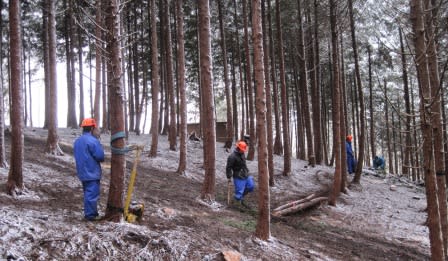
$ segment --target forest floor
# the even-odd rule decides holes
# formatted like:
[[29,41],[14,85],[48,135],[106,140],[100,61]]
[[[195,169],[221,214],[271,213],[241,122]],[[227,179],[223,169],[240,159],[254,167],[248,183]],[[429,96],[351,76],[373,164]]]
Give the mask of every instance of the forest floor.
[[[254,235],[257,217],[257,191],[248,195],[247,200],[250,210],[227,206],[227,181],[225,177],[225,165],[228,154],[221,143],[217,143],[216,202],[209,204],[199,199],[204,173],[202,162],[202,142],[188,141],[188,161],[187,172],[183,175],[177,174],[178,152],[168,150],[167,136],[160,136],[158,158],[148,158],[146,151],[141,157],[133,199],[145,205],[143,219],[140,223],[87,222],[83,220],[82,186],[77,178],[72,151],[72,145],[75,138],[80,135],[81,130],[58,129],[64,156],[54,156],[43,153],[48,132],[39,128],[25,130],[25,159],[23,175],[26,188],[25,193],[16,197],[5,194],[8,169],[0,169],[0,260],[224,260],[223,254],[233,250],[241,255],[241,260],[429,260],[429,248],[428,229],[424,224],[426,220],[426,198],[423,188],[397,176],[375,176],[370,170],[363,174],[360,185],[341,195],[335,207],[324,204],[306,211],[280,218],[273,218],[271,224],[271,238],[267,242],[256,239]],[[324,166],[308,167],[306,162],[293,159],[293,171],[290,177],[281,176],[283,158],[275,155],[275,186],[271,188],[271,207],[273,208],[322,189],[322,184],[316,180],[316,170],[322,170],[332,173],[332,169]],[[104,212],[109,188],[110,160],[109,135],[102,135],[101,141],[105,148],[107,158],[103,166],[102,190],[99,209]],[[143,145],[148,151],[150,140],[149,135],[131,136],[128,143]],[[133,164],[134,153],[127,155],[127,181]],[[248,166],[257,182],[257,161],[249,161]]]

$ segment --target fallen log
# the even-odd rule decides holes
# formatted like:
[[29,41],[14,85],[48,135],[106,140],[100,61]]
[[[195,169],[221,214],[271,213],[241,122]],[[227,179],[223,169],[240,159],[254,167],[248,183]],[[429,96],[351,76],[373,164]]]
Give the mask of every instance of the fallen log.
[[319,204],[324,201],[328,201],[328,197],[317,197],[296,205],[293,205],[292,207],[281,209],[283,210],[275,211],[272,214],[272,215],[277,217],[289,214],[295,213],[299,211],[304,210],[308,208]]
[[293,201],[286,204],[280,206],[273,210],[273,212],[277,212],[286,208],[288,208],[302,203],[306,201],[308,201],[315,197],[316,195],[317,194],[313,193],[308,196],[299,200]]

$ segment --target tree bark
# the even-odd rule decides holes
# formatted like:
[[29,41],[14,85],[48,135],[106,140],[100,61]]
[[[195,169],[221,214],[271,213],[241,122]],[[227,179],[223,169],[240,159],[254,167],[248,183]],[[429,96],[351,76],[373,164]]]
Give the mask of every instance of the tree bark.
[[230,87],[228,64],[226,41],[226,37],[224,27],[224,21],[222,7],[222,1],[218,0],[218,14],[219,18],[220,38],[221,36],[220,42],[222,51],[222,55],[224,71],[224,83],[226,102],[226,117],[227,121],[226,128],[226,139],[224,147],[228,149],[232,147],[234,133],[233,120],[233,115],[232,98],[231,94]]
[[279,0],[275,0],[276,8],[276,14],[277,36],[279,44],[279,57],[281,86],[282,116],[283,135],[284,155],[284,166],[283,175],[288,177],[291,173],[291,154],[289,132],[288,104],[287,106],[288,101],[287,90],[286,86],[284,58],[283,43],[283,39],[281,27],[280,6]]
[[281,138],[281,130],[280,111],[278,101],[279,103],[278,93],[279,93],[278,89],[276,73],[276,64],[274,48],[274,35],[272,30],[271,7],[271,1],[267,1],[267,6],[269,11],[267,13],[268,25],[269,47],[269,54],[272,66],[271,67],[271,78],[273,86],[274,119],[275,123],[275,127],[274,150],[274,154],[279,155],[283,155],[283,144]]
[[372,73],[372,64],[371,53],[371,49],[370,44],[367,48],[368,54],[368,61],[369,81],[369,102],[370,122],[370,144],[372,157],[376,156],[375,142],[375,138],[376,138],[374,128],[375,123],[374,116],[373,100],[374,100],[373,94]]
[[444,260],[445,258],[443,241],[441,229],[441,223],[439,209],[437,189],[436,171],[434,164],[434,153],[433,140],[434,136],[431,119],[433,112],[427,108],[432,108],[430,73],[428,70],[427,51],[427,46],[425,42],[425,34],[424,13],[421,0],[410,0],[410,18],[414,35],[415,59],[417,70],[417,76],[419,80],[420,101],[421,127],[423,138],[423,168],[425,177],[425,181],[427,202],[428,222],[431,253],[431,260]]
[[[106,50],[109,55],[107,64],[108,78],[107,84],[108,88],[110,107],[110,126],[112,136],[124,132],[124,98],[123,96],[124,92],[122,84],[121,50],[120,21],[119,8],[120,4],[120,0],[105,0],[105,16],[106,38]],[[124,176],[125,170],[125,155],[120,153],[113,152],[111,158],[111,175],[106,215],[106,219],[116,222],[120,221],[121,217],[121,210],[123,206]],[[111,140],[111,146],[119,150],[124,148],[125,144],[124,137]]]
[[68,108],[67,113],[67,128],[77,128],[79,127],[76,116],[76,93],[75,80],[74,59],[73,40],[74,35],[73,30],[73,0],[65,0],[68,1],[68,10],[66,14],[65,21],[66,26],[65,31],[66,35],[65,36],[66,44],[65,48],[67,60],[66,62],[67,68],[66,70],[67,74],[67,104]]
[[[314,146],[315,164],[323,164],[323,145],[322,119],[321,104],[320,77],[320,73],[319,66],[320,68],[319,55],[319,47],[318,20],[317,11],[318,5],[316,0],[314,0],[314,18],[313,25],[314,33],[309,27],[308,32],[308,36],[311,48],[310,48],[308,57],[309,63],[311,85],[312,105],[313,136],[314,138]],[[311,15],[311,11],[309,9],[307,13],[309,23],[312,24]]]
[[255,123],[254,100],[254,91],[252,79],[251,59],[249,45],[248,19],[247,8],[247,4],[246,0],[242,0],[243,8],[244,33],[245,63],[245,72],[247,87],[247,93],[248,97],[247,102],[248,109],[249,131],[250,140],[249,144],[249,148],[247,156],[247,160],[253,160],[255,156],[255,146],[257,138],[256,139]]
[[269,74],[270,72],[269,67],[270,69],[269,49],[268,32],[266,26],[265,4],[265,0],[262,0],[262,29],[263,33],[264,71],[265,88],[266,98],[266,114],[267,140],[268,162],[269,186],[275,186],[274,171],[274,155],[273,157],[274,149],[273,126],[272,109],[272,103],[271,84]]
[[[49,66],[48,39],[48,13],[47,9],[48,9],[46,1],[41,2],[43,6],[42,23],[42,48],[43,56],[44,74],[45,96],[45,117],[44,122],[43,129],[47,129],[48,127],[48,122],[50,110],[49,109],[46,105],[50,103],[49,99],[50,95],[49,86],[50,88],[49,79]],[[65,5],[66,1],[64,1]]]
[[340,120],[341,118],[341,103],[340,76],[338,58],[339,53],[338,46],[338,37],[339,37],[337,29],[337,10],[338,8],[336,0],[330,0],[330,16],[331,38],[332,64],[333,86],[332,84],[333,92],[333,109],[332,107],[333,115],[333,151],[335,159],[335,166],[334,181],[332,191],[329,198],[329,204],[335,206],[338,197],[340,192],[341,176],[342,178],[341,167],[342,164],[341,159],[341,142],[344,136],[341,132],[340,128],[341,124]]
[[388,156],[388,166],[389,164],[388,171],[390,173],[394,173],[393,161],[392,150],[391,145],[392,147],[392,141],[390,137],[390,130],[389,111],[389,106],[388,89],[386,81],[386,79],[384,79],[384,84],[383,82],[384,87],[385,107],[385,121],[386,125],[385,127],[387,144]]
[[216,147],[216,142],[215,115],[214,94],[212,82],[212,66],[210,20],[209,0],[198,0],[199,32],[200,72],[201,70],[201,90],[203,112],[204,140],[203,152],[204,156],[204,165],[205,175],[200,198],[210,200],[215,200],[215,195]]
[[152,68],[151,73],[152,110],[151,123],[151,146],[149,154],[150,157],[157,157],[159,126],[159,106],[158,102],[159,98],[159,87],[160,81],[158,61],[158,43],[157,34],[155,0],[150,0],[151,30],[151,64]]
[[444,242],[443,243],[445,258],[447,258],[448,236],[448,228],[446,190],[446,168],[444,160],[445,151],[443,146],[444,142],[442,130],[443,131],[441,119],[442,111],[441,101],[442,89],[439,78],[439,70],[437,53],[437,40],[435,22],[438,7],[432,5],[431,0],[424,0],[424,10],[431,10],[426,13],[426,29],[427,49],[426,49],[428,64],[428,70],[430,81],[432,101],[432,112],[431,125],[434,138],[433,144],[435,169],[437,184],[437,191],[438,195],[442,234]]
[[78,48],[78,54],[79,74],[79,92],[80,96],[79,103],[79,122],[80,124],[85,117],[84,108],[84,97],[83,70],[84,65],[83,64],[82,35],[82,31],[79,25],[78,27],[77,25]]
[[299,67],[299,83],[301,91],[301,98],[303,109],[303,119],[305,124],[306,140],[306,145],[307,149],[306,154],[308,157],[309,166],[310,164],[313,168],[315,165],[314,145],[313,140],[313,131],[311,121],[309,102],[308,85],[307,70],[306,59],[306,55],[304,43],[304,39],[303,24],[301,6],[300,0],[297,0],[298,10],[298,43],[299,61],[298,59]]
[[261,15],[261,9],[260,0],[252,0],[252,31],[254,51],[254,66],[256,93],[257,128],[258,146],[258,182],[259,186],[258,193],[258,216],[255,234],[257,237],[263,240],[268,240],[270,236],[270,205],[269,182],[269,172],[267,166],[267,153],[266,116],[266,99],[264,82],[265,82],[263,55],[263,37]]
[[354,21],[352,0],[348,0],[351,32],[353,53],[354,57],[355,66],[356,82],[356,88],[358,95],[359,104],[360,112],[360,133],[358,141],[358,161],[353,182],[359,184],[360,182],[363,164],[364,164],[365,136],[365,128],[366,130],[365,118],[364,99],[363,95],[361,78],[359,64],[359,60],[358,49],[356,39],[355,21]]
[[170,1],[166,0],[164,7],[165,9],[164,13],[166,25],[165,29],[166,53],[166,66],[167,90],[169,106],[169,127],[168,134],[169,146],[170,150],[175,151],[177,147],[177,132],[176,117],[175,96],[173,74],[173,58],[171,41],[170,10]]
[[48,134],[46,144],[45,152],[50,154],[57,155],[63,155],[58,143],[59,139],[57,131],[57,81],[56,58],[56,19],[55,0],[46,0],[48,8],[48,32],[49,62],[49,71],[50,81],[49,79],[50,86],[49,91],[50,89],[50,104],[48,105],[50,110],[48,124]]
[[177,0],[176,3],[177,30],[177,64],[178,77],[177,81],[178,85],[180,102],[180,128],[179,126],[180,143],[179,150],[180,148],[179,165],[177,171],[179,173],[184,173],[186,169],[187,161],[187,101],[186,97],[185,74],[185,69],[184,32],[184,23],[183,0]]
[[403,162],[402,171],[403,175],[409,177],[411,172],[411,152],[412,148],[411,129],[411,110],[409,90],[408,76],[406,56],[404,47],[403,38],[403,33],[400,27],[399,29],[400,43],[401,53],[402,71],[403,89],[404,93],[405,113],[405,141],[404,158]]
[[10,165],[6,187],[7,193],[11,195],[21,194],[24,188],[23,177],[24,146],[23,127],[23,102],[22,73],[22,65],[21,61],[22,45],[20,18],[20,0],[9,0],[9,23],[10,29],[9,33],[10,59],[10,72],[11,112],[10,116],[11,128],[11,142]]
[[97,123],[100,123],[100,108],[101,86],[101,76],[102,62],[101,64],[102,54],[101,47],[102,33],[101,26],[102,28],[101,4],[102,0],[97,0],[96,5],[96,13],[95,24],[96,22],[95,31],[95,85],[94,108],[93,117],[96,119]]
[[[0,66],[0,168],[4,168],[8,167],[5,150],[6,141],[5,138],[5,118],[6,112],[5,114],[4,95],[4,91],[3,78],[4,80],[3,71],[3,66]],[[3,18],[0,14],[0,28],[3,28]],[[4,8],[3,1],[0,1],[0,13]],[[0,50],[3,50],[3,44],[1,40],[0,43]],[[3,53],[0,53],[0,61],[3,61]],[[0,39],[3,39],[3,33],[4,32],[0,31]]]

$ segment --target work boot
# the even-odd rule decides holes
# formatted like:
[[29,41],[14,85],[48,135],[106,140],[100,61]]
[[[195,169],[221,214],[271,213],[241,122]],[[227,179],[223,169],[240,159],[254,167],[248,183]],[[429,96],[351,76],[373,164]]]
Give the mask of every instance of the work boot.
[[93,221],[93,222],[97,221],[101,221],[103,218],[100,216],[97,216],[93,217],[85,217],[85,220],[88,221]]
[[237,200],[238,199],[234,199],[233,204],[237,207],[242,207],[247,208],[249,207],[245,202],[243,199]]
[[246,208],[250,208],[248,204],[246,204],[246,203],[243,199],[240,201],[241,205],[242,206]]

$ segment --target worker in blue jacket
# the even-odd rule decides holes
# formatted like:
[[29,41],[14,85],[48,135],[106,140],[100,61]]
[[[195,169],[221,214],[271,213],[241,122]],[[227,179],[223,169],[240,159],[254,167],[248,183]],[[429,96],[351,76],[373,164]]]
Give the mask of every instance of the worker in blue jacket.
[[385,168],[385,162],[384,158],[379,156],[375,156],[373,162],[373,168],[376,170],[384,170]]
[[84,195],[84,219],[91,221],[100,220],[97,208],[97,204],[100,196],[100,183],[102,172],[100,162],[104,162],[104,151],[102,146],[97,137],[93,133],[97,125],[95,120],[91,118],[87,118],[82,121],[81,127],[83,128],[83,132],[81,136],[74,141],[74,155],[76,163],[77,175],[82,183]]
[[347,137],[346,135],[346,145],[347,163],[347,170],[349,174],[353,174],[355,171],[357,162],[354,156],[353,150],[352,147],[352,141],[353,137],[352,135],[348,135]]

